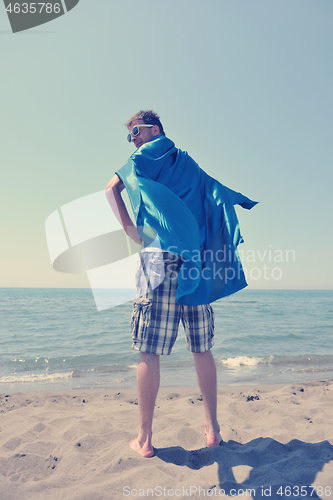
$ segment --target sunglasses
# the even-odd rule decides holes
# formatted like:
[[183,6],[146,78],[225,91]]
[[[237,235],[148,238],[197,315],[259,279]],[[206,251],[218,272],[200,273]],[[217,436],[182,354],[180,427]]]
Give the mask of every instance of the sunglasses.
[[140,127],[153,127],[153,125],[149,124],[140,124],[135,126],[134,126],[131,132],[127,135],[127,139],[129,143],[131,142],[131,138],[132,136],[136,137],[140,132]]

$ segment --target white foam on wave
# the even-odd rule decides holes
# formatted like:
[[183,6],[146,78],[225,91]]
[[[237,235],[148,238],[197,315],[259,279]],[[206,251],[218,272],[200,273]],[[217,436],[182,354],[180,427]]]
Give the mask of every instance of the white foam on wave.
[[235,368],[242,366],[246,366],[251,367],[257,366],[259,364],[264,362],[264,358],[256,357],[239,356],[234,358],[229,358],[225,360],[221,360],[221,364],[224,366]]
[[5,383],[26,383],[37,382],[50,381],[62,379],[73,378],[73,371],[70,372],[58,373],[49,374],[51,373],[35,374],[26,375],[18,376],[7,376],[0,378],[0,384]]

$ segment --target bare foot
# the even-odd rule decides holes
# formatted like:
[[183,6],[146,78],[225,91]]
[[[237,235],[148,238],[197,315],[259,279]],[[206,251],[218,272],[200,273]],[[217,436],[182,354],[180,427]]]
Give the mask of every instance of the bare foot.
[[153,457],[154,455],[154,450],[152,446],[145,443],[142,447],[140,444],[137,438],[129,442],[131,449],[139,453],[142,457],[147,458]]
[[211,428],[208,432],[207,430],[207,426],[205,426],[205,434],[207,438],[207,445],[208,447],[217,446],[221,444],[222,444],[223,440],[219,429],[216,431],[215,431],[212,429]]

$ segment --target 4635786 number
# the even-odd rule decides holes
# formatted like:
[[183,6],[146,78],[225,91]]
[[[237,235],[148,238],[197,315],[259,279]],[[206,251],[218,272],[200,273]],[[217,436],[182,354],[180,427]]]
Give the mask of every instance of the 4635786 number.
[[280,486],[276,493],[278,495],[282,497],[299,497],[308,496],[313,497],[330,497],[332,492],[331,491],[331,487],[329,486],[324,487],[322,486]]
[[54,4],[50,3],[41,3],[31,2],[29,3],[10,3],[6,9],[7,12],[16,14],[21,13],[25,14],[29,13],[31,14],[44,12],[49,14],[53,13],[57,14],[61,12],[61,6],[59,2]]

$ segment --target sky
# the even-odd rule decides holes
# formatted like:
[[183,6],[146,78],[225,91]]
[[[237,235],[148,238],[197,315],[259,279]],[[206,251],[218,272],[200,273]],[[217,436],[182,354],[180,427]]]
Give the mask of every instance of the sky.
[[[250,211],[236,209],[245,243],[239,247],[249,286],[258,289],[331,289],[333,244],[331,199],[332,195],[333,121],[333,59],[332,0],[140,0],[98,0],[81,0],[70,12],[46,24],[13,34],[4,7],[0,5],[1,114],[0,131],[0,155],[1,173],[0,194],[1,246],[0,287],[90,287],[87,273],[61,273],[52,268],[45,232],[45,220],[59,208],[103,190],[110,179],[134,151],[127,142],[124,122],[139,109],[153,109],[159,113],[167,136],[193,157],[206,172],[227,186],[260,203]],[[132,267],[123,268],[123,283],[126,288],[132,277]]]

